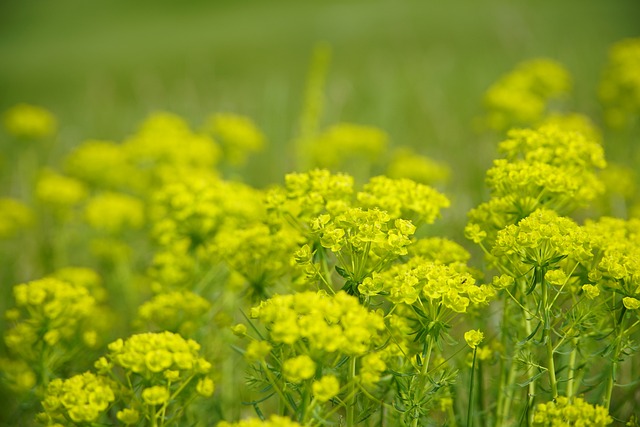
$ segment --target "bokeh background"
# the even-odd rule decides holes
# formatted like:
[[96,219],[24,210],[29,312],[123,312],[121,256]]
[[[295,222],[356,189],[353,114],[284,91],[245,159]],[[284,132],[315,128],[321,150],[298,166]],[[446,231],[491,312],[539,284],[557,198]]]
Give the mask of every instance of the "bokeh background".
[[[482,111],[482,95],[489,85],[523,59],[545,56],[563,63],[575,78],[569,109],[598,118],[597,85],[609,46],[619,39],[640,35],[640,3],[636,0],[597,1],[593,0],[540,0],[426,1],[422,0],[264,1],[70,0],[4,0],[0,2],[0,111],[22,101],[44,106],[57,114],[61,127],[57,144],[48,161],[55,166],[70,148],[89,138],[119,141],[135,131],[136,125],[153,111],[169,111],[182,115],[195,126],[212,112],[227,111],[251,116],[268,137],[269,149],[254,157],[245,177],[251,184],[261,186],[282,181],[282,175],[294,168],[291,143],[297,133],[304,95],[305,79],[314,47],[319,41],[331,45],[332,57],[326,83],[326,103],[321,122],[326,125],[341,121],[377,126],[389,133],[392,145],[412,146],[419,153],[449,164],[454,172],[446,190],[454,201],[453,222],[463,223],[466,210],[484,199],[482,178],[494,155],[495,137],[477,134],[472,122]],[[608,147],[608,157],[616,156],[615,148]]]

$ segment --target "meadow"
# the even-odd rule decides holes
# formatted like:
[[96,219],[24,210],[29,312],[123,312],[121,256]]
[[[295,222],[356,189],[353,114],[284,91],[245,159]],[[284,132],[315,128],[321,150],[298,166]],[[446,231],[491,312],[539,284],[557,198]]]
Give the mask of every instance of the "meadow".
[[162,426],[561,426],[639,425],[640,251],[640,68],[639,7],[633,2],[512,2],[502,1],[430,3],[415,1],[242,2],[54,1],[7,2],[0,5],[0,107],[2,128],[0,135],[0,332],[0,425],[102,426],[107,425]]

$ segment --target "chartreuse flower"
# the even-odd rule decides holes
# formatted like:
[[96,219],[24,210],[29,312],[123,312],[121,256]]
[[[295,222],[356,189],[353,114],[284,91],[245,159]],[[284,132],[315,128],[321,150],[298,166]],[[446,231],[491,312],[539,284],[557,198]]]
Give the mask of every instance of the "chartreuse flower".
[[569,91],[571,84],[571,77],[565,68],[560,64],[545,57],[521,62],[513,70],[502,77],[487,90],[484,99],[484,104],[487,111],[484,121],[488,128],[499,131],[503,131],[512,127],[533,125],[540,121],[548,109],[549,101],[563,96]]
[[95,299],[85,286],[49,277],[14,286],[13,292],[16,306],[8,312],[11,322],[4,334],[4,340],[10,352],[20,359],[30,363],[45,359],[48,365],[44,368],[39,364],[33,366],[37,368],[38,382],[45,382],[51,373],[55,373],[75,350],[86,349],[95,346],[97,334],[103,332],[95,327],[104,327],[92,317],[100,311]]
[[117,398],[119,387],[112,379],[88,372],[65,379],[53,379],[48,385],[42,403],[44,411],[38,415],[38,420],[49,425],[80,425],[87,423],[98,422],[101,417]]
[[354,180],[352,176],[345,174],[333,174],[325,169],[315,169],[306,173],[292,173],[286,175],[284,188],[275,187],[267,195],[265,203],[273,219],[281,221],[292,219],[297,226],[307,229],[310,220],[322,214],[331,213],[336,214],[345,211],[351,204],[354,192]]
[[9,198],[0,198],[0,239],[4,239],[9,238],[28,228],[33,222],[33,212],[27,205],[15,199]]
[[61,175],[49,169],[44,169],[39,175],[35,190],[36,199],[44,205],[53,209],[63,211],[71,208],[77,205],[86,198],[88,193],[85,185],[79,180]]
[[484,338],[484,334],[481,331],[477,330],[472,330],[465,332],[464,336],[465,342],[466,340],[467,345],[473,349],[477,348]]
[[378,271],[384,266],[401,256],[407,254],[407,248],[411,243],[410,238],[415,231],[415,227],[410,221],[401,219],[394,219],[384,211],[377,209],[348,208],[344,213],[333,216],[326,214],[318,217],[311,221],[311,227],[320,245],[335,254],[338,261],[336,269],[346,280],[343,290],[355,295],[359,294],[358,285],[374,271]]
[[182,338],[180,335],[165,331],[160,333],[145,333],[134,335],[125,340],[119,339],[109,344],[107,354],[95,363],[95,367],[100,375],[107,375],[116,380],[123,398],[116,407],[122,408],[117,417],[124,422],[131,422],[137,415],[149,425],[163,425],[169,420],[177,420],[184,415],[189,403],[198,396],[208,398],[213,394],[214,385],[211,379],[211,364],[200,355],[200,345],[194,340]]
[[11,359],[0,357],[0,383],[7,386],[8,389],[16,393],[25,393],[32,389],[37,383],[37,378],[35,373],[27,362],[22,359]]
[[282,416],[273,415],[267,420],[263,420],[256,418],[252,418],[232,423],[225,421],[223,421],[217,424],[217,427],[302,427],[301,424],[291,420],[292,419]]
[[212,136],[216,142],[221,144],[224,155],[224,159],[231,165],[240,165],[245,163],[249,154],[263,149],[265,142],[265,138],[263,134],[256,125],[250,118],[236,114],[226,113],[217,113],[210,116],[206,121],[204,127],[204,131]]
[[585,426],[602,427],[610,424],[614,421],[609,415],[607,409],[601,406],[589,404],[583,399],[578,397],[571,399],[563,396],[559,396],[553,401],[538,404],[535,408],[533,419],[533,425],[542,427],[563,426]]
[[585,134],[555,125],[549,125],[534,129],[522,129],[509,131],[507,139],[500,144],[500,150],[505,157],[494,161],[493,167],[487,172],[486,182],[492,192],[492,198],[469,212],[469,223],[465,234],[475,242],[480,243],[488,252],[492,248],[497,232],[509,225],[513,225],[539,208],[551,209],[562,215],[568,214],[577,208],[585,205],[603,193],[604,186],[595,173],[606,166],[603,155],[603,149],[597,141],[588,139]]
[[338,394],[340,390],[340,384],[339,380],[336,376],[332,375],[325,375],[318,380],[313,382],[312,388],[315,398],[322,402],[327,402]]
[[117,235],[125,231],[142,228],[144,221],[144,206],[142,201],[132,196],[123,193],[105,192],[89,199],[84,209],[84,214],[85,220],[89,226],[99,231],[114,235]]
[[415,257],[403,264],[397,264],[386,270],[379,273],[374,273],[371,278],[366,278],[359,287],[361,293],[368,296],[383,295],[391,302],[395,304],[414,304],[418,307],[434,307],[434,313],[447,309],[457,313],[465,313],[470,305],[481,305],[486,303],[494,296],[495,292],[492,287],[485,285],[478,286],[473,276],[461,266],[456,264],[448,265],[426,260],[420,257]]
[[312,142],[310,146],[311,154],[315,166],[323,168],[336,169],[344,168],[354,162],[363,161],[368,164],[376,162],[385,151],[388,143],[388,135],[383,131],[375,127],[359,125],[348,123],[339,123],[330,127],[318,135]]
[[200,296],[190,291],[183,290],[157,294],[150,300],[141,305],[138,309],[136,323],[147,326],[146,330],[156,330],[176,332],[186,336],[191,336],[205,321],[205,316],[211,308],[211,303]]
[[6,130],[9,134],[17,137],[38,139],[48,137],[56,133],[57,127],[57,121],[54,115],[49,111],[42,107],[26,104],[18,104],[6,111],[3,115],[3,123]]
[[431,185],[448,181],[451,174],[451,170],[446,164],[438,162],[427,157],[419,155],[409,148],[402,147],[394,152],[385,174],[390,178],[397,179],[406,178],[421,184]]
[[334,413],[325,403],[334,399],[347,410],[348,417],[353,417],[355,399],[366,399],[365,395],[359,396],[358,390],[360,386],[370,395],[380,380],[382,373],[386,368],[386,353],[380,350],[386,343],[385,325],[381,313],[369,311],[359,303],[358,299],[343,292],[331,296],[323,292],[309,291],[295,294],[277,295],[252,308],[250,316],[266,329],[261,340],[252,340],[246,348],[245,358],[256,365],[262,381],[270,384],[279,399],[284,399],[281,403],[292,409],[296,420],[305,423],[315,416],[319,421]]
[[470,253],[463,247],[459,244],[446,238],[438,237],[416,239],[408,248],[408,255],[413,256],[418,256],[426,260],[444,264],[461,263],[466,263],[471,257]]
[[84,182],[90,187],[111,190],[117,190],[142,191],[145,185],[142,179],[142,172],[134,167],[122,145],[111,141],[89,140],[83,142],[72,150],[65,159],[64,170],[68,175]]
[[184,241],[188,241],[190,250],[195,250],[208,244],[223,226],[240,227],[263,217],[262,193],[248,186],[238,183],[222,181],[213,177],[194,174],[167,183],[154,193],[150,216],[153,222],[153,234],[159,244],[165,247]]
[[605,110],[605,122],[612,128],[622,128],[627,125],[636,122],[640,111],[640,38],[629,38],[617,42],[610,48],[608,61],[604,69],[598,92],[599,98]]
[[378,176],[371,179],[357,195],[357,200],[364,208],[377,208],[385,211],[393,218],[400,218],[411,221],[416,224],[432,224],[440,214],[440,210],[449,206],[449,201],[445,196],[429,186],[417,183],[408,179],[391,179],[384,176]]
[[262,223],[256,223],[239,230],[231,227],[221,230],[215,238],[213,252],[227,263],[229,268],[244,277],[249,284],[251,295],[256,296],[264,296],[271,293],[271,288],[284,278],[290,278],[294,273],[290,261],[291,254],[295,252],[305,240],[301,234],[294,228],[287,226],[277,229],[273,229]]
[[160,178],[164,170],[189,169],[202,170],[211,169],[218,161],[220,157],[220,149],[210,137],[204,134],[194,133],[186,122],[179,116],[168,113],[155,113],[147,118],[140,126],[137,132],[125,141],[122,146],[126,156],[134,166],[147,172],[152,180]]

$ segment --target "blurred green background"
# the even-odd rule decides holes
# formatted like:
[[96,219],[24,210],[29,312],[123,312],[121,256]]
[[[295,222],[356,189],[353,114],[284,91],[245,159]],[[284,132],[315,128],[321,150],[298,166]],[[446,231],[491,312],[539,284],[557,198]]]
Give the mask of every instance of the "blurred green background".
[[482,178],[494,154],[495,138],[477,135],[473,128],[473,118],[482,113],[482,95],[489,85],[519,61],[540,55],[562,62],[574,76],[574,95],[569,108],[599,118],[599,108],[595,94],[600,71],[610,45],[619,39],[640,35],[640,3],[636,0],[541,0],[427,1],[423,0],[271,1],[49,0],[1,0],[0,5],[0,111],[22,101],[45,106],[57,115],[61,124],[59,143],[50,161],[54,166],[71,147],[88,138],[122,140],[151,112],[164,109],[184,116],[196,127],[212,111],[228,111],[248,115],[256,121],[270,140],[269,150],[254,158],[246,180],[257,185],[282,181],[282,174],[294,168],[291,147],[303,102],[305,78],[315,43],[325,40],[334,49],[326,87],[327,99],[322,124],[345,121],[378,126],[390,134],[392,146],[410,145],[420,153],[448,163],[454,172],[447,192],[453,197],[455,222],[464,222],[464,212],[484,199]]

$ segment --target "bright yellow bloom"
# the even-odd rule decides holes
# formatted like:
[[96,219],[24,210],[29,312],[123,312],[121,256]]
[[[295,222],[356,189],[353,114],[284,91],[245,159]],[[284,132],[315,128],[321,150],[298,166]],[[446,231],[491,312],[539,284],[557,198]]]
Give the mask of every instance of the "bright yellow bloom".
[[481,343],[484,338],[484,334],[479,330],[471,330],[466,332],[465,331],[464,338],[465,340],[469,346],[473,349],[474,349]]

